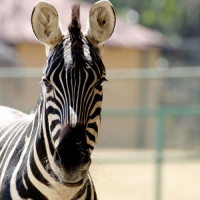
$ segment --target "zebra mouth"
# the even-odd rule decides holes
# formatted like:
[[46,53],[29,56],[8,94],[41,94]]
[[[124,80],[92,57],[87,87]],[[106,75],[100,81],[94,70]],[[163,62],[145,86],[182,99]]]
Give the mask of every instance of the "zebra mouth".
[[84,182],[85,178],[84,178],[79,181],[74,183],[64,182],[62,183],[65,185],[69,187],[76,187],[81,186]]
[[91,162],[91,160],[86,164],[81,165],[76,167],[67,167],[63,166],[63,164],[60,159],[56,159],[56,156],[60,156],[55,152],[54,156],[54,160],[56,165],[56,171],[57,171],[60,182],[61,183],[69,187],[77,187],[83,184],[87,178],[88,173],[88,169]]

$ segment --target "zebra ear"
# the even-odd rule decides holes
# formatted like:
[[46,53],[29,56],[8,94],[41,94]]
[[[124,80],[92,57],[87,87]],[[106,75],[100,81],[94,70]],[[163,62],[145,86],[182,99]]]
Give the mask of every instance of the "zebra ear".
[[109,1],[105,0],[102,0],[95,3],[90,10],[89,15],[89,26],[87,32],[87,37],[92,44],[96,47],[98,48],[100,56],[104,55],[103,54],[103,46],[105,42],[109,39],[113,32],[115,27],[116,19],[115,13],[112,5]]
[[55,8],[51,5],[45,2],[39,2],[34,8],[32,14],[31,20],[32,26],[33,31],[38,40],[45,44],[46,45],[46,55],[47,53],[48,55],[47,50],[52,50],[59,42],[62,38],[62,33],[61,29],[59,25],[59,21],[58,14]]

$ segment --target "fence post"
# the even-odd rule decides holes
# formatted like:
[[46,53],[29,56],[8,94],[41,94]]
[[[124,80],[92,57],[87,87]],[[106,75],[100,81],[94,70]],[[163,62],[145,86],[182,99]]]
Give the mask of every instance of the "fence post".
[[162,198],[162,170],[163,158],[163,154],[164,136],[164,120],[165,116],[164,114],[164,110],[163,108],[159,108],[157,112],[157,128],[156,132],[155,147],[155,163],[156,167],[155,176],[155,200],[161,200]]

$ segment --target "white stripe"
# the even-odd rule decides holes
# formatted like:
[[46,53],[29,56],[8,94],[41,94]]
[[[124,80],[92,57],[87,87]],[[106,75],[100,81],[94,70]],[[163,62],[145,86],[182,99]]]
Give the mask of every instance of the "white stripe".
[[[80,96],[79,98],[80,92],[81,78],[81,74],[79,70],[79,83],[78,87],[77,96],[75,108],[76,113],[78,113],[79,106],[77,105],[81,105],[82,102],[80,100]],[[79,110],[79,115],[77,120],[80,121],[80,113],[81,113]]]
[[[24,121],[24,117],[23,119],[19,120],[12,124],[12,126],[7,126],[6,125],[6,129],[8,127],[8,129],[2,134],[0,138],[0,143],[7,135],[8,134],[12,134],[10,132],[13,128],[14,130],[16,126],[17,127],[19,123],[23,122]],[[3,128],[2,129],[3,131]]]
[[77,114],[71,106],[69,107],[70,113],[70,125],[75,126],[77,123]]
[[97,108],[102,108],[102,101],[97,101],[96,103],[89,114],[91,117],[93,115]]
[[49,119],[51,119],[51,121],[56,120],[60,120],[60,118],[57,114],[53,114],[52,113],[48,114]]
[[91,58],[89,46],[87,45],[85,41],[84,42],[83,47],[83,51],[85,58],[91,62],[92,62],[92,59]]
[[[67,74],[66,72],[66,84],[67,88],[68,100],[68,107],[71,106],[71,98],[68,85],[67,83],[68,79]],[[66,120],[65,118],[67,125],[68,123],[68,119],[69,111],[67,108],[67,113]],[[64,123],[65,123],[65,122],[64,121]]]
[[64,64],[66,65],[70,64],[71,65],[73,61],[72,62],[71,51],[71,43],[70,39],[65,38],[67,39],[63,42],[64,54]]
[[[16,166],[11,178],[11,195],[12,199],[19,200],[21,200],[21,198],[18,193],[17,188],[17,184],[16,186],[17,180],[16,181],[17,177],[17,174],[23,161],[24,157],[27,152],[27,150],[29,146],[30,141],[31,141],[30,139],[32,135],[30,134],[29,138],[26,139],[26,142],[23,148],[23,150],[21,154],[20,158]],[[32,132],[34,129],[34,128],[32,125],[31,134]],[[23,182],[25,183],[24,178],[23,176]],[[25,185],[25,187],[27,187],[26,184]],[[34,121],[33,124],[34,126]]]
[[17,135],[18,137],[20,134],[20,138],[22,136],[23,132],[23,127],[25,127],[28,123],[25,121],[22,125],[21,123],[19,129],[16,129],[18,130],[14,132],[14,131],[13,129],[13,133],[9,135],[9,136],[1,149],[0,153],[0,157],[4,151],[5,150],[4,156],[1,158],[0,163],[0,168],[4,160],[5,156],[7,156],[7,152],[10,146],[13,142]]
[[[62,88],[64,92],[65,99],[66,101],[64,101],[64,107],[66,107],[67,102],[67,97],[65,89],[61,75],[62,75],[63,70],[66,70],[64,69],[60,72],[59,77],[59,79],[61,83],[62,87]],[[65,112],[67,112],[65,108],[63,111],[63,117],[61,121],[63,122],[63,119],[65,119],[67,115],[67,113]]]
[[51,196],[53,192],[52,190],[51,192],[52,189],[48,187],[36,179],[34,175],[31,170],[30,164],[30,160],[28,160],[27,166],[27,170],[28,176],[30,179],[32,184],[44,195],[49,199],[52,199],[52,196]]
[[61,124],[57,124],[55,128],[54,127],[52,134],[51,132],[52,136],[53,137],[54,137],[59,129],[60,131],[61,129]]
[[[47,154],[47,157],[49,161],[50,166],[54,173],[57,174],[55,164],[53,158],[51,154],[49,145],[46,131],[47,125],[45,123],[45,117],[43,114],[43,118],[42,122],[43,120],[43,126],[42,124],[43,128],[43,133],[45,145],[46,150]],[[44,110],[43,113],[45,113]]]
[[[50,79],[51,83],[54,83],[54,80],[53,79],[55,75],[56,70],[61,66],[59,64],[52,73],[50,77]],[[63,102],[65,102],[65,99],[63,95],[60,91],[58,87],[54,84],[53,85],[53,87],[57,90],[55,91],[59,93],[61,97]],[[63,104],[62,104],[60,99],[58,98],[55,97],[57,96],[54,96],[55,94],[56,93],[52,94],[54,90],[52,90],[52,93],[46,95],[51,96],[53,96],[55,98],[56,98],[56,99],[60,104],[62,108],[63,111]]]
[[[0,179],[0,186],[1,186],[3,179],[4,175],[5,177],[5,173],[7,169],[7,168],[12,156],[13,156],[13,154],[16,148],[22,137],[24,133],[25,132],[22,132],[20,131],[24,129],[24,126],[22,126],[17,133],[21,133],[17,140],[8,155],[7,152],[10,146],[11,143],[12,145],[12,141],[16,138],[13,138],[10,142],[10,143],[7,147],[6,153],[5,154],[2,160],[3,161],[6,154],[6,159],[4,165]],[[1,168],[1,164],[0,166]],[[26,125],[27,127],[27,124]]]

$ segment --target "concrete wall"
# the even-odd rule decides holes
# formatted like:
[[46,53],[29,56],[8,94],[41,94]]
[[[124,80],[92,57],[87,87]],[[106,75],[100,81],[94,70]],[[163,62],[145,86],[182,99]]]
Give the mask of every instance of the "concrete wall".
[[[113,48],[106,46],[104,50],[103,61],[105,65],[108,69],[117,69],[124,68],[122,69],[141,68],[152,68],[156,67],[156,60],[160,57],[160,53],[159,50],[155,49],[142,50],[138,49],[118,48]],[[42,67],[45,65],[46,59],[45,50],[44,45],[38,43],[34,44],[28,43],[21,43],[16,46],[16,47],[21,66],[26,67]]]
[[119,69],[123,68],[124,69],[143,68],[155,68],[157,59],[160,57],[160,51],[157,49],[152,48],[150,49],[144,50],[138,49],[118,48],[116,48],[106,47],[104,51],[103,60],[105,65],[110,69]]
[[19,60],[22,67],[43,67],[45,65],[46,59],[45,50],[44,45],[40,44],[39,45],[39,41],[37,45],[37,43],[21,43],[17,45],[16,44],[16,48]]

